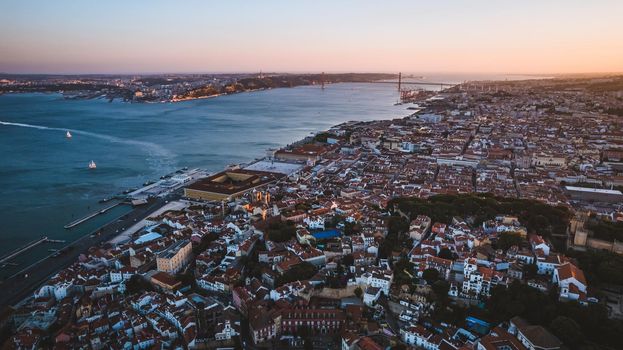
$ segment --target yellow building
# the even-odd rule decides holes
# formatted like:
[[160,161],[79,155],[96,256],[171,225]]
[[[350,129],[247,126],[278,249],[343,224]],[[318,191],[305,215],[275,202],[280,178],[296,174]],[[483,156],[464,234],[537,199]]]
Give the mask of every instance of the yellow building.
[[172,273],[176,273],[180,271],[190,262],[192,250],[192,245],[189,240],[181,240],[168,248],[157,256],[157,270]]

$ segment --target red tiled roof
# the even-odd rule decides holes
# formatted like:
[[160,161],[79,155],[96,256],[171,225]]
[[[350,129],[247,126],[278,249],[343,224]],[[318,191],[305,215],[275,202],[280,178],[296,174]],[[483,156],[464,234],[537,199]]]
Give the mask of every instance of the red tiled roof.
[[567,262],[568,263],[563,264],[557,268],[558,270],[558,275],[560,280],[565,280],[571,278],[575,278],[579,282],[586,285],[586,280],[583,271],[571,263]]

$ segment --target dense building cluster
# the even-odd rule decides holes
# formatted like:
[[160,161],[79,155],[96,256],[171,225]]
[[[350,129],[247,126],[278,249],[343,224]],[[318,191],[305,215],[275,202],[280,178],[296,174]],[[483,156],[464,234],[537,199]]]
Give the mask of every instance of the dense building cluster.
[[[439,195],[490,193],[499,197],[534,200],[617,221],[622,219],[618,206],[623,196],[615,187],[623,185],[623,133],[620,120],[606,112],[606,107],[622,103],[620,93],[592,93],[576,89],[555,89],[548,81],[473,83],[460,85],[419,103],[416,113],[401,119],[341,124],[289,147],[273,151],[263,160],[232,168],[189,185],[177,209],[167,210],[138,223],[139,229],[126,242],[93,247],[70,266],[53,277],[14,310],[16,332],[10,341],[17,348],[35,348],[44,342],[55,348],[119,349],[249,347],[271,344],[295,346],[312,338],[325,343],[324,347],[347,349],[382,349],[399,344],[426,349],[559,349],[563,343],[547,329],[517,317],[497,325],[471,316],[459,325],[435,319],[442,298],[473,306],[489,299],[496,288],[507,288],[515,281],[546,293],[554,292],[559,300],[587,305],[600,302],[590,290],[581,267],[538,230],[529,230],[515,214],[499,212],[481,222],[465,216],[441,222],[419,212],[406,213],[387,207],[397,197],[428,198]],[[580,246],[574,235],[585,234],[578,222],[566,242]]]

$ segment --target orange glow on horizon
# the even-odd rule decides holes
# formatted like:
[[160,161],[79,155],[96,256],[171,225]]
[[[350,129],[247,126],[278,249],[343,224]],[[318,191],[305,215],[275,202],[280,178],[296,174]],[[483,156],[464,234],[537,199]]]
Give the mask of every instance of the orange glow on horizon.
[[587,2],[554,0],[546,2],[527,1],[516,3],[493,1],[470,2],[446,1],[431,3],[396,1],[381,4],[365,1],[332,3],[328,1],[298,2],[267,1],[260,4],[231,2],[219,3],[189,1],[183,6],[162,1],[138,2],[129,6],[120,1],[103,4],[66,1],[55,2],[17,2],[3,5],[0,14],[0,72],[83,73],[200,72],[254,72],[259,70],[285,72],[342,72],[346,71],[407,72],[548,73],[623,72],[623,22],[619,18],[623,10],[622,1],[597,1]]

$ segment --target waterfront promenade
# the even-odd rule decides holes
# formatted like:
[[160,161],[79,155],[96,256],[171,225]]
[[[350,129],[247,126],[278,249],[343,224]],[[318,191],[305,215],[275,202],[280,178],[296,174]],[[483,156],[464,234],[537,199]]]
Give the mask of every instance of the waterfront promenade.
[[[147,220],[143,219],[135,223],[130,227],[125,230],[121,233],[113,237],[110,241],[110,243],[115,244],[120,244],[129,241],[132,235],[147,226]],[[173,201],[161,207],[152,213],[153,216],[157,216],[167,211],[172,210],[180,210],[188,206],[186,203],[178,201]]]
[[135,208],[133,211],[118,218],[91,233],[77,240],[64,249],[64,253],[56,257],[50,257],[44,258],[34,263],[17,274],[10,277],[0,283],[0,288],[3,290],[0,294],[0,311],[8,306],[16,304],[33,293],[37,288],[52,276],[64,268],[75,262],[81,254],[89,248],[109,241],[116,236],[122,233],[124,228],[128,228],[137,222],[144,219],[156,210],[165,205],[167,201],[176,200],[180,198],[180,191],[176,191],[175,193],[163,198],[154,199],[150,201],[146,205]]

